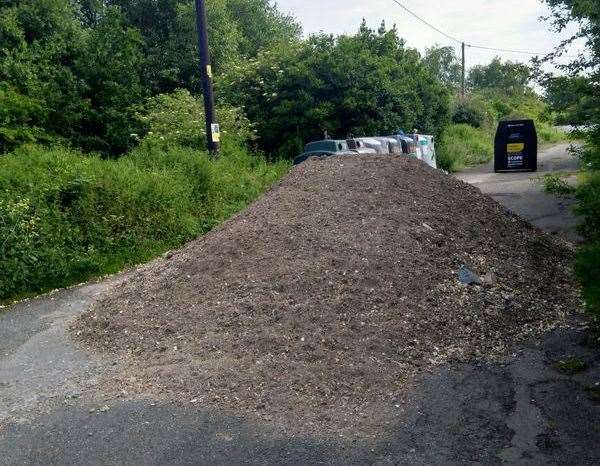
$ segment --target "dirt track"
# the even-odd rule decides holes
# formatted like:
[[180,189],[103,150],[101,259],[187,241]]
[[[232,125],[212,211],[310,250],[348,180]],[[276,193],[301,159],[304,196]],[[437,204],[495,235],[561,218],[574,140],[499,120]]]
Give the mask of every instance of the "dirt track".
[[[316,159],[295,168],[290,175],[250,209],[172,255],[142,268],[77,322],[73,331],[87,344],[118,355],[126,365],[122,376],[112,383],[116,388],[242,411],[304,430],[350,432],[356,436],[376,435],[395,417],[394,407],[410,376],[446,362],[505,356],[515,343],[559,325],[579,306],[568,274],[569,248],[540,232],[472,187],[407,157],[355,157]],[[479,286],[460,284],[458,271],[465,266],[484,278]]]

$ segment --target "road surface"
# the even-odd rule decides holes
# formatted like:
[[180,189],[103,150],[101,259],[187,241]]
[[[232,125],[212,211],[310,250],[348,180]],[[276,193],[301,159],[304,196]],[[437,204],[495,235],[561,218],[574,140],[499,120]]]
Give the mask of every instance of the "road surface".
[[563,198],[544,192],[542,185],[538,179],[549,173],[555,173],[574,174],[578,169],[578,160],[570,154],[568,144],[559,144],[540,151],[538,159],[538,172],[510,173],[503,173],[497,174],[493,172],[493,163],[465,171],[456,175],[461,179],[476,186],[483,192],[491,196],[509,209],[513,211],[548,233],[559,235],[574,242],[582,240],[576,231],[577,219],[572,211],[575,203],[572,198]]
[[[99,282],[83,285],[15,305],[0,314],[0,464],[107,464],[130,465],[189,464],[382,464],[418,465],[441,464],[600,464],[600,405],[591,399],[589,389],[600,381],[600,362],[598,352],[586,347],[582,328],[554,332],[542,340],[521,346],[505,363],[492,364],[481,361],[468,364],[446,366],[422,375],[403,396],[403,420],[381,433],[379,441],[370,444],[352,443],[318,433],[304,437],[246,419],[233,412],[222,412],[146,398],[109,397],[98,388],[98,381],[119,369],[108,357],[86,353],[73,342],[66,331],[71,321],[119,282],[127,279],[127,273]],[[529,174],[492,175],[487,167],[459,175],[543,228],[570,237],[574,222],[566,202],[544,196]],[[572,161],[567,158],[562,145],[541,154],[542,170],[570,171]],[[575,356],[586,363],[586,371],[567,376],[554,369],[555,361]]]

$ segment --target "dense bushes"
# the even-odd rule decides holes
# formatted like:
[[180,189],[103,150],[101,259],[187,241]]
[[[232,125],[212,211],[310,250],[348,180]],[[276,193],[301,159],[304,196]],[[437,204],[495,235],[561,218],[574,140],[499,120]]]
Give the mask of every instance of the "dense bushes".
[[479,128],[491,123],[491,116],[484,104],[484,103],[472,96],[458,98],[454,106],[452,114],[452,122],[456,124],[467,124],[475,128]]
[[[558,32],[562,32],[569,27],[575,25],[578,29],[573,36],[564,41],[564,45],[576,40],[584,41],[586,54],[561,68],[568,72],[567,76],[549,79],[546,84],[548,96],[555,110],[561,113],[561,119],[567,123],[587,125],[590,129],[583,134],[585,142],[583,150],[580,154],[586,179],[578,188],[576,194],[579,201],[577,209],[583,220],[582,232],[588,244],[578,251],[576,270],[584,289],[584,294],[588,308],[595,318],[596,328],[600,339],[600,91],[600,2],[585,0],[544,0],[553,10],[553,24]],[[558,52],[559,57],[564,48],[560,48]]]
[[595,318],[597,330],[600,331],[600,172],[596,171],[591,173],[587,180],[578,187],[576,194],[578,202],[576,210],[583,220],[580,229],[588,244],[578,251],[576,263],[576,272],[579,277],[584,288],[584,296],[589,310]]
[[62,149],[48,150],[38,147],[24,148],[0,159],[0,300],[78,282],[95,275],[116,271],[126,265],[144,261],[203,233],[256,198],[286,170],[286,164],[268,164],[261,158],[231,144],[225,144],[223,157],[216,162],[210,161],[205,154],[186,148],[157,149],[146,143],[132,153],[115,161],[85,156]]
[[449,119],[450,90],[434,77],[416,50],[406,48],[396,29],[386,30],[384,25],[377,31],[371,30],[364,23],[357,34],[334,37],[326,34],[310,37],[305,43],[287,44],[260,53],[257,58],[233,68],[225,75],[220,93],[224,99],[242,104],[250,120],[256,124],[259,145],[266,151],[280,157],[293,158],[307,141],[322,139],[325,133],[334,138],[345,138],[350,135],[361,136],[396,133],[400,129],[418,129],[426,133],[438,135]]
[[[45,143],[58,140],[85,151],[100,152],[106,155],[119,155],[133,148],[136,142],[130,135],[140,131],[133,111],[149,97],[183,88],[195,94],[201,91],[198,63],[194,0],[30,0],[14,1],[0,1],[0,151],[5,152],[23,143],[36,142]],[[299,40],[299,26],[289,17],[281,13],[267,0],[212,0],[207,3],[214,69],[216,74],[257,55],[259,51],[281,41],[290,42]]]

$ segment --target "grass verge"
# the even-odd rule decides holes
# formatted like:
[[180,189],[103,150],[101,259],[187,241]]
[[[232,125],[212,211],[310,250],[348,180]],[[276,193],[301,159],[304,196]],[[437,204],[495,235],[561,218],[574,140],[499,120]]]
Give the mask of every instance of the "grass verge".
[[63,287],[120,270],[125,267],[147,261],[204,233],[254,200],[285,173],[290,166],[284,162],[272,164],[238,146],[225,145],[221,159],[212,162],[205,153],[182,147],[163,148],[146,144],[120,159],[107,160],[60,148],[26,147],[0,158],[0,302],[6,302],[59,287]]

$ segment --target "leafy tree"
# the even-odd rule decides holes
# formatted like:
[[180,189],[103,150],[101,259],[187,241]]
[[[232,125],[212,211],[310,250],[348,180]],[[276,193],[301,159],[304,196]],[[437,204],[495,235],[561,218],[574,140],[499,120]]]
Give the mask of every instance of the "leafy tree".
[[[138,29],[143,37],[145,62],[143,82],[147,83],[152,93],[169,92],[179,88],[187,88],[194,92],[201,92],[198,74],[199,62],[198,57],[195,4],[193,0],[96,0],[77,0],[84,18],[98,18],[107,5],[118,6],[122,11],[128,26]],[[268,0],[208,0],[207,5],[208,24],[213,68],[217,74],[234,63],[257,54],[259,50],[277,42],[298,39],[300,29],[293,19],[280,13]]]
[[560,114],[559,118],[561,123],[576,125],[585,124],[591,120],[596,109],[597,102],[594,94],[596,90],[587,77],[583,76],[560,76],[548,79],[545,83],[545,90],[546,98],[551,107]]
[[270,0],[227,0],[228,9],[236,20],[241,36],[239,47],[239,53],[244,57],[256,57],[259,51],[280,42],[290,42],[300,39],[301,28],[294,18],[279,11],[276,5],[272,4]]
[[[24,131],[31,135],[43,134],[66,139],[86,150],[98,150],[108,153],[120,153],[128,148],[131,123],[126,111],[130,105],[141,100],[143,95],[139,77],[141,60],[140,37],[135,31],[124,26],[118,8],[104,9],[98,23],[92,29],[83,27],[70,0],[25,0],[14,6],[3,10],[0,32],[3,42],[0,48],[0,82],[27,101],[36,102],[36,118],[20,119]],[[5,46],[8,41],[13,47]]]
[[[162,147],[186,147],[200,149],[206,148],[206,136],[204,110],[201,99],[193,96],[186,89],[178,89],[172,93],[153,96],[137,109],[136,117],[145,134],[138,135],[144,144]],[[219,120],[224,129],[221,138],[224,144],[234,143],[243,145],[254,140],[255,136],[251,124],[239,108],[231,107],[220,107],[217,112]]]
[[528,85],[532,75],[531,69],[525,64],[508,61],[503,63],[497,56],[489,65],[479,65],[470,69],[468,76],[468,83],[471,89],[501,89],[509,93],[524,93],[529,90]]
[[22,144],[35,142],[43,138],[44,132],[40,127],[43,123],[46,117],[44,110],[38,101],[18,93],[15,89],[5,84],[0,84],[0,152],[6,152],[11,151]]
[[395,29],[387,31],[382,27],[378,32],[368,29],[364,23],[357,35],[336,37],[324,35],[313,36],[303,43],[276,47],[261,53],[256,59],[240,65],[225,77],[226,84],[220,94],[231,101],[243,103],[249,117],[257,126],[259,141],[264,150],[288,157],[293,156],[301,147],[303,142],[323,137],[324,131],[333,137],[344,138],[351,134],[357,135],[392,134],[401,128],[412,129],[416,127],[423,131],[437,134],[448,118],[449,92],[428,70],[415,50],[406,49]]
[[442,82],[452,88],[457,89],[462,85],[462,65],[457,56],[453,47],[445,46],[436,46],[427,49],[423,60],[426,65],[434,76],[438,77]]
[[83,147],[104,152],[121,153],[127,150],[132,143],[130,135],[135,129],[130,111],[131,107],[142,100],[144,93],[140,78],[142,65],[141,36],[137,30],[124,27],[119,9],[109,8],[104,16],[87,37],[85,52],[74,63],[73,69],[78,77],[82,79],[86,84],[82,97],[89,107],[82,121],[82,130],[77,133],[76,142]]

